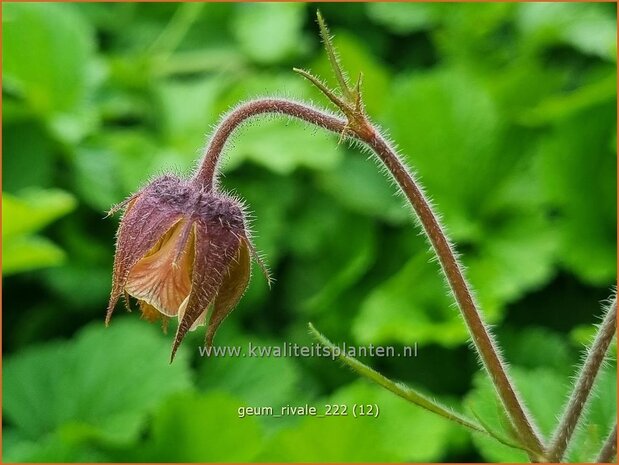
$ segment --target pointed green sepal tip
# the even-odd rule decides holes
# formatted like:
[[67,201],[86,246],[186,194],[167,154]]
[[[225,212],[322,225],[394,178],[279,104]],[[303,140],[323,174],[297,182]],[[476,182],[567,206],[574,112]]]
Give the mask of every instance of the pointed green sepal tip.
[[308,80],[316,87],[335,105],[339,108],[346,113],[350,112],[349,105],[342,99],[333,91],[326,86],[321,80],[307,71],[302,69],[297,68],[293,68],[293,71],[299,74]]
[[340,63],[326,23],[322,15],[318,9],[317,12],[317,21],[319,25],[320,32],[328,57],[333,72],[338,82],[338,86],[339,86],[343,96],[350,102],[354,101],[354,96],[352,88],[349,85]]

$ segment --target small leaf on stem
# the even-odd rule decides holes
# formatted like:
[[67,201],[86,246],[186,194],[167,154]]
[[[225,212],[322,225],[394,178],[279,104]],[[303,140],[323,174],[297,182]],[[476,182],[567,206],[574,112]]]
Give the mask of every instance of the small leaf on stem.
[[307,71],[302,69],[297,68],[293,68],[293,72],[294,71],[309,80],[313,84],[333,103],[339,108],[346,112],[343,107],[347,107],[347,104],[330,89],[318,78]]
[[411,388],[401,383],[397,383],[389,379],[356,359],[345,354],[335,345],[323,335],[310,323],[308,325],[311,335],[322,345],[330,350],[334,357],[338,358],[357,373],[384,387],[395,394],[418,406],[477,432],[487,433],[483,427],[443,406],[431,399]]

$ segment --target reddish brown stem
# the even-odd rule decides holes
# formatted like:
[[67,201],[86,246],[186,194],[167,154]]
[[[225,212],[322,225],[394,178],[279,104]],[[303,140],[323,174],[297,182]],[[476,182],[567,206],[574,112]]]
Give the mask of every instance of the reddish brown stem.
[[607,438],[596,460],[597,463],[612,463],[613,459],[617,454],[617,425],[616,422],[611,432]]
[[596,378],[600,371],[608,349],[617,329],[617,302],[615,296],[599,328],[594,341],[589,350],[579,374],[572,393],[550,445],[547,455],[550,461],[559,462],[563,458],[573,434],[578,424],[584,409],[591,395]]
[[534,451],[541,453],[543,447],[522,404],[513,388],[492,337],[483,321],[453,249],[428,201],[412,176],[389,145],[378,133],[374,133],[368,140],[364,140],[376,153],[391,172],[412,205],[438,257],[447,280],[460,309],[481,359],[510,417],[524,444]]
[[438,257],[443,271],[460,309],[481,359],[522,442],[528,449],[538,453],[532,460],[543,460],[543,446],[510,381],[492,338],[481,317],[454,252],[433,210],[413,177],[390,146],[371,124],[365,118],[353,121],[346,121],[336,118],[306,105],[287,100],[271,99],[263,99],[249,102],[238,107],[225,117],[216,130],[207,148],[202,165],[196,174],[195,179],[207,188],[213,188],[218,160],[227,140],[237,127],[250,117],[265,113],[276,113],[288,115],[322,127],[331,131],[350,136],[362,142],[374,151],[388,169],[410,202]]
[[207,190],[211,189],[216,181],[216,171],[220,156],[231,134],[243,123],[250,118],[263,114],[269,113],[287,115],[321,127],[336,133],[342,133],[346,127],[346,121],[330,115],[304,104],[284,99],[272,99],[267,98],[263,99],[250,101],[238,106],[224,117],[215,130],[206,149],[203,161],[194,178],[197,182],[201,182]]

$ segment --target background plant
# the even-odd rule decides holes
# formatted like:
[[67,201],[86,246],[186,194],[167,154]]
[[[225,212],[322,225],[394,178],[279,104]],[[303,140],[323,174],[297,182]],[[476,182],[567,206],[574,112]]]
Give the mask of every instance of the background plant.
[[[16,353],[7,360],[5,389],[6,459],[111,460],[118,457],[151,460],[476,460],[522,460],[526,457],[455,428],[353,378],[325,360],[260,359],[205,361],[188,352],[173,378],[153,361],[158,339],[147,327],[129,322],[100,336],[100,312],[108,290],[113,228],[100,222],[102,212],[153,173],[171,164],[187,171],[203,139],[203,132],[231,103],[260,94],[285,94],[301,98],[317,97],[288,68],[299,63],[326,77],[326,62],[312,45],[311,12],[303,5],[10,5],[3,7],[4,103],[4,189],[25,200],[24,187],[62,188],[77,200],[77,210],[45,231],[68,254],[64,266],[5,278],[5,349]],[[417,5],[321,5],[333,26],[346,69],[365,72],[367,110],[392,133],[434,197],[460,250],[483,305],[495,323],[503,320],[498,336],[515,368],[517,383],[537,416],[553,419],[560,409],[580,344],[588,339],[593,318],[615,275],[615,65],[613,5]],[[219,336],[222,340],[309,341],[304,325],[308,318],[335,340],[380,343],[421,343],[419,359],[372,361],[383,373],[439,394],[446,403],[475,402],[492,414],[483,379],[470,381],[477,365],[464,346],[466,331],[450,304],[421,238],[411,235],[408,214],[374,167],[330,137],[291,123],[268,121],[247,128],[229,153],[225,186],[236,188],[256,210],[257,245],[267,254],[279,280],[272,294],[256,281],[232,320]],[[385,413],[375,422],[343,418],[319,425],[310,420],[236,420],[236,406],[325,400],[379,399]],[[595,427],[579,432],[581,442],[571,458],[587,461],[596,452],[616,413],[613,367],[603,376],[599,395],[589,412]],[[136,380],[146,377],[165,385],[135,393]],[[137,368],[116,369],[127,351],[134,354]],[[89,326],[68,342],[29,346],[76,333],[84,324]],[[105,340],[130,336],[135,349]],[[269,381],[275,371],[282,381],[275,389]],[[261,29],[281,32],[272,42]],[[460,372],[439,369],[441,365],[462,367]],[[418,441],[397,440],[402,432]],[[95,386],[101,400],[92,402]]]

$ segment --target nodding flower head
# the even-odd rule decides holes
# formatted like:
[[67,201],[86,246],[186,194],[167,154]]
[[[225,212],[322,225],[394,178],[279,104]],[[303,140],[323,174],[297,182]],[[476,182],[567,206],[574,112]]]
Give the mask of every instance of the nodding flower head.
[[207,323],[206,345],[211,345],[217,328],[238,303],[249,282],[251,270],[251,255],[256,256],[247,230],[243,205],[238,199],[212,190],[206,190],[196,182],[167,175],[157,179],[113,209],[111,213],[124,208],[117,236],[112,288],[106,319],[108,324],[119,298],[123,296],[129,310],[130,295],[138,301],[143,317],[149,321],[162,320],[165,329],[170,318],[178,317],[178,327],[172,349],[171,360],[187,332]]

